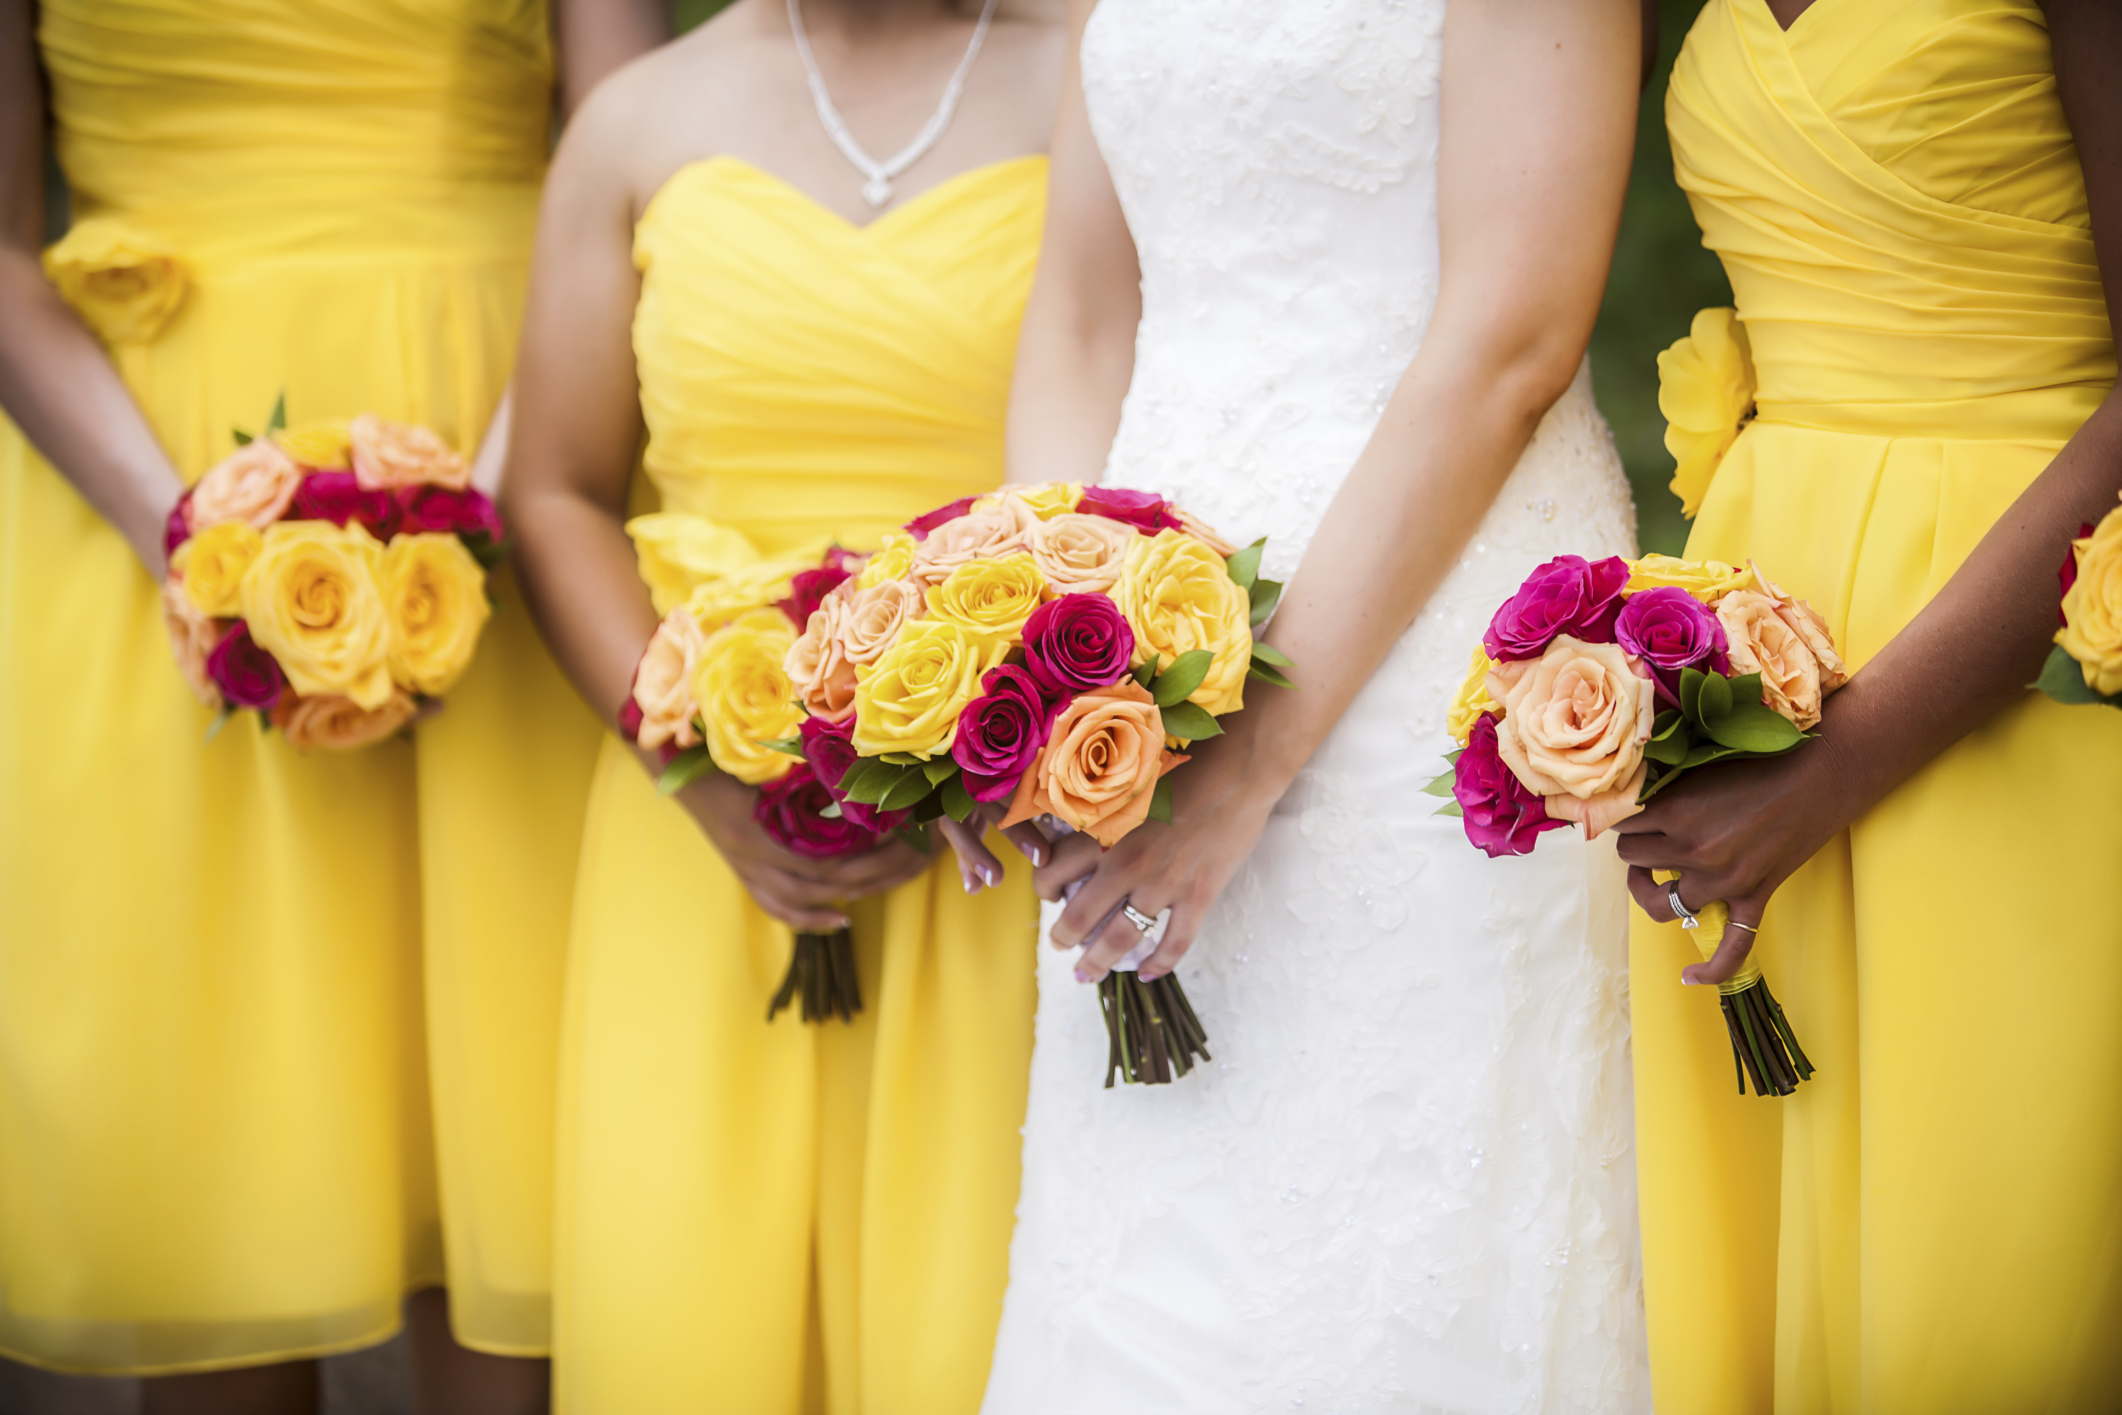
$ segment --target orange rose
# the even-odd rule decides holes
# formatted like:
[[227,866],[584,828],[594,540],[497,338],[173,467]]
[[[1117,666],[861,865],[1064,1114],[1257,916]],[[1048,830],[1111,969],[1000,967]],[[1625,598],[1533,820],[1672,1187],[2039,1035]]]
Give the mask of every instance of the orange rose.
[[1655,683],[1617,644],[1586,644],[1566,634],[1556,638],[1539,659],[1502,663],[1489,672],[1489,692],[1505,706],[1497,734],[1497,752],[1526,788],[1544,797],[1549,816],[1581,823],[1588,837],[1641,810],[1635,801],[1648,767],[1642,755],[1656,716]]
[[222,694],[207,672],[207,658],[222,637],[223,629],[217,622],[195,608],[186,594],[181,579],[173,577],[163,581],[161,597],[165,622],[179,669],[186,683],[205,706],[218,711],[223,705]]
[[470,465],[430,429],[414,425],[396,424],[366,413],[350,420],[351,459],[358,484],[368,490],[391,489],[403,486],[435,485],[462,490],[470,484]]
[[845,609],[835,626],[842,654],[850,664],[865,666],[875,663],[897,640],[904,625],[921,618],[927,607],[922,587],[905,580],[890,580],[856,591],[847,597]]
[[1819,723],[1824,689],[1822,666],[1802,634],[1781,615],[1777,601],[1755,591],[1732,591],[1717,603],[1716,615],[1726,634],[1730,665],[1734,676],[1760,673],[1762,702],[1804,731]]
[[1148,692],[1129,679],[1117,685],[1079,695],[1057,716],[1040,756],[1020,782],[1005,827],[1049,813],[1109,848],[1144,821],[1162,774],[1190,758],[1166,749],[1161,712]]
[[1173,506],[1172,510],[1187,533],[1200,540],[1226,560],[1240,549],[1229,542],[1212,528],[1184,508]]
[[829,594],[811,614],[805,628],[791,646],[782,666],[806,711],[831,723],[841,722],[853,713],[856,682],[855,664],[847,655],[840,631],[853,597]]
[[673,609],[658,626],[637,669],[632,697],[643,714],[637,741],[644,748],[657,748],[669,743],[682,750],[698,744],[701,738],[694,721],[698,709],[690,683],[706,636],[687,609]]
[[1761,593],[1775,603],[1777,616],[1803,641],[1819,665],[1822,696],[1829,694],[1847,682],[1849,676],[1844,662],[1836,648],[1825,620],[1807,601],[1790,596],[1750,562],[1750,566]]
[[340,751],[359,749],[394,735],[413,718],[416,708],[411,695],[394,687],[389,697],[375,708],[363,708],[342,695],[289,698],[272,711],[273,724],[283,733],[290,745],[298,749],[319,748]]
[[1108,593],[1121,576],[1137,534],[1133,526],[1101,516],[1067,513],[1032,525],[1025,540],[1036,566],[1055,596],[1084,592]]
[[954,570],[970,561],[997,557],[1023,550],[1032,527],[1042,524],[1036,514],[1019,498],[1002,497],[995,507],[970,512],[935,529],[916,547],[908,577],[925,589],[941,583]]
[[294,462],[270,441],[262,439],[252,441],[206,472],[195,486],[187,506],[187,524],[194,534],[227,521],[241,521],[261,531],[285,514],[300,483],[302,474]]

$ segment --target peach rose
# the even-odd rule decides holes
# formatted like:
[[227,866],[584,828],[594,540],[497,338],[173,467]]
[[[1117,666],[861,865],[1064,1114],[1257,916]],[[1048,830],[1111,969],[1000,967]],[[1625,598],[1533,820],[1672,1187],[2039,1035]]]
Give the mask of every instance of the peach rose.
[[927,605],[922,587],[905,580],[890,580],[857,590],[848,597],[844,612],[835,626],[841,649],[848,663],[865,666],[875,663],[897,640],[905,625],[921,618]]
[[411,696],[401,689],[396,689],[375,708],[363,708],[347,697],[331,694],[287,699],[272,711],[273,722],[294,748],[306,750],[313,747],[339,751],[359,749],[394,735],[412,719],[417,708]]
[[804,631],[790,647],[782,666],[807,712],[835,724],[853,714],[856,683],[855,663],[848,657],[842,637],[842,625],[853,599],[836,593],[830,594],[809,617]]
[[1037,523],[1029,531],[1026,542],[1035,564],[1055,596],[1084,592],[1108,593],[1121,576],[1137,534],[1132,526],[1105,517],[1068,512]]
[[205,473],[194,488],[186,512],[188,526],[194,534],[229,521],[241,521],[261,531],[285,514],[301,481],[301,472],[294,462],[270,441],[259,439],[244,446]]
[[1161,775],[1190,758],[1167,750],[1161,712],[1148,692],[1130,679],[1118,684],[1079,695],[1056,717],[1041,755],[1019,783],[1005,827],[1049,813],[1109,848],[1145,820]]
[[683,608],[672,610],[658,626],[637,669],[632,696],[643,715],[637,741],[643,748],[656,748],[668,744],[684,750],[698,744],[701,738],[694,721],[698,711],[691,680],[706,638],[697,621]]
[[1845,664],[1836,648],[1825,620],[1807,601],[1790,596],[1750,562],[1750,569],[1762,593],[1775,603],[1778,617],[1799,636],[1819,664],[1822,697],[1844,685],[1849,679]]
[[200,612],[190,601],[180,579],[173,577],[163,581],[161,599],[165,621],[178,667],[186,683],[203,704],[210,709],[219,710],[223,705],[222,694],[207,672],[207,658],[219,641],[224,630],[212,618]]
[[435,485],[461,490],[470,484],[470,464],[427,427],[389,422],[366,412],[350,420],[351,459],[358,484],[368,490],[391,489],[403,486]]
[[1824,692],[1822,667],[1803,635],[1780,614],[1778,602],[1757,591],[1734,591],[1719,601],[1715,611],[1726,635],[1732,675],[1761,674],[1762,702],[1804,731],[1819,723]]
[[955,569],[974,560],[994,558],[1024,550],[1031,528],[1043,523],[1021,499],[1004,496],[994,508],[971,511],[933,530],[915,549],[908,577],[925,589],[941,583]]
[[1235,554],[1240,549],[1183,507],[1173,506],[1173,510],[1185,531],[1226,559]]
[[1564,634],[1553,641],[1539,659],[1501,663],[1488,674],[1489,691],[1505,708],[1497,733],[1497,751],[1526,788],[1542,796],[1549,816],[1581,823],[1588,838],[1641,809],[1635,802],[1648,767],[1643,755],[1656,715],[1655,683],[1638,661],[1615,644],[1588,644]]

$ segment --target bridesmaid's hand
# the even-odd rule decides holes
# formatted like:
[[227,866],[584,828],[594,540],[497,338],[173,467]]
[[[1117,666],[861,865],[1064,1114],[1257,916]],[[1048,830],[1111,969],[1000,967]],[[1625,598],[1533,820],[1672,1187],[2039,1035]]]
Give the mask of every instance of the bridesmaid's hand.
[[1079,982],[1096,982],[1139,943],[1140,935],[1119,911],[1127,902],[1149,917],[1172,911],[1157,949],[1138,967],[1141,980],[1148,981],[1172,972],[1190,948],[1205,917],[1258,840],[1282,788],[1275,776],[1250,766],[1243,714],[1238,714],[1228,735],[1193,747],[1193,760],[1173,775],[1173,820],[1168,824],[1149,820],[1102,853],[1094,840],[1078,833],[1053,843],[1053,859],[1034,874],[1040,897],[1058,901],[1074,881],[1083,881],[1049,935],[1055,948],[1086,947],[1075,972]]
[[[1008,813],[1008,801],[977,806],[963,823],[944,818],[937,823],[944,837],[953,848],[966,894],[975,895],[1000,883],[1004,875],[1001,863],[987,846],[984,837]],[[1027,821],[1002,829],[1001,833],[1035,868],[1046,864],[1053,847],[1037,823]]]
[[922,874],[929,860],[895,837],[860,855],[821,860],[798,855],[777,844],[751,816],[757,791],[728,777],[712,773],[688,786],[677,795],[755,902],[768,914],[800,932],[829,932],[848,927],[848,919],[839,907],[843,902],[887,891]]

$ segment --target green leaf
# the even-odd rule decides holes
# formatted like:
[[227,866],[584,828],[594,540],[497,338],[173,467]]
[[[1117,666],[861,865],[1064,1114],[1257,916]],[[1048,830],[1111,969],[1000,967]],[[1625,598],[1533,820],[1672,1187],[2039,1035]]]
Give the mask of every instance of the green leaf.
[[283,389],[277,397],[265,425],[264,435],[269,437],[273,433],[283,429],[287,426],[285,393]]
[[922,766],[922,771],[930,784],[935,785],[955,776],[959,769],[954,759],[946,755],[925,762]]
[[1130,675],[1139,686],[1147,689],[1156,673],[1157,665],[1161,660],[1161,656],[1150,659],[1133,669]]
[[1674,766],[1647,773],[1645,783],[1636,800],[1639,805],[1646,803],[1666,786],[1677,780],[1682,773],[1678,767]]
[[1699,704],[1703,685],[1707,675],[1699,668],[1682,668],[1680,679],[1679,700],[1684,720],[1691,724],[1699,724],[1700,716]]
[[1154,789],[1152,798],[1146,817],[1169,824],[1172,819],[1172,788],[1169,774],[1160,777]]
[[914,823],[926,825],[943,817],[945,813],[940,794],[932,792],[926,795],[911,808],[911,819]]
[[961,775],[954,775],[943,782],[940,794],[944,811],[953,821],[964,822],[978,804],[971,795]]
[[1187,741],[1197,741],[1221,735],[1222,731],[1214,716],[1198,705],[1190,702],[1182,702],[1162,709],[1163,726],[1166,733]]
[[666,796],[674,794],[715,769],[713,762],[705,743],[685,750],[670,760],[659,775],[656,783],[659,794]]
[[1251,656],[1254,660],[1285,668],[1295,667],[1294,661],[1270,645],[1256,640],[1253,646]]
[[1658,714],[1654,721],[1652,741],[1672,736],[1680,730],[1685,720],[1684,714],[1677,709],[1666,709]]
[[1693,746],[1676,770],[1684,771],[1719,760],[1741,754],[1744,749],[1723,746],[1712,741]]
[[1302,691],[1296,684],[1277,669],[1255,661],[1248,668],[1248,677],[1279,687],[1297,691]]
[[864,768],[858,775],[852,771],[841,791],[846,798],[864,804],[876,805],[904,779],[910,775],[925,784],[925,778],[915,769],[901,767],[876,759],[869,759],[859,765]]
[[1644,746],[1644,755],[1651,761],[1669,766],[1678,766],[1685,758],[1693,744],[1688,734],[1681,732],[1668,735],[1656,735]]
[[2107,704],[2122,707],[2122,700],[2103,696],[2085,682],[2082,666],[2065,651],[2061,645],[2056,645],[2052,650],[2036,682],[2031,685],[2057,702],[2070,705]]
[[849,766],[836,786],[838,791],[844,795],[850,792],[868,771],[872,764],[872,759],[858,757]]
[[1463,808],[1454,800],[1446,803],[1438,808],[1433,814],[1440,817],[1463,818],[1464,813]]
[[1250,590],[1256,582],[1262,553],[1267,538],[1263,537],[1251,545],[1236,552],[1227,559],[1227,568],[1231,579],[1242,587]]
[[1168,708],[1188,699],[1199,687],[1213,663],[1213,654],[1205,649],[1194,649],[1181,654],[1149,684],[1152,696],[1160,708]]
[[894,752],[881,754],[879,760],[902,767],[915,767],[924,765],[927,759],[911,754]]
[[224,705],[210,723],[204,735],[203,741],[210,744],[225,728],[234,715],[234,708]]
[[909,809],[933,792],[934,788],[923,771],[908,768],[884,794],[878,803],[881,810],[888,811]]
[[1784,717],[1758,702],[1742,703],[1733,706],[1725,715],[1705,721],[1705,733],[1714,742],[1733,749],[1762,754],[1774,754],[1789,750],[1803,740],[1804,734]]
[[933,844],[928,830],[925,825],[907,824],[898,828],[894,833],[924,857],[933,855]]
[[844,813],[842,805],[837,801],[832,801],[820,809],[818,813],[822,818],[835,820],[843,818]]
[[805,755],[800,734],[795,734],[781,739],[759,740],[757,744],[778,752],[802,759]]
[[483,530],[467,534],[460,534],[460,539],[474,559],[485,571],[492,572],[506,559],[511,545],[507,540],[497,540]]
[[1733,676],[1727,679],[1732,693],[1734,704],[1763,703],[1760,672]]
[[1698,712],[1701,720],[1706,725],[1730,713],[1735,705],[1730,680],[1713,671],[1705,674],[1698,698]]
[[232,428],[232,436],[236,446],[240,448],[249,445],[255,440],[251,434],[240,428]]
[[1283,588],[1282,582],[1258,578],[1250,588],[1250,626],[1256,630],[1266,622],[1278,604]]
[[1438,797],[1452,797],[1455,780],[1455,771],[1448,771],[1430,780],[1422,789],[1422,794]]

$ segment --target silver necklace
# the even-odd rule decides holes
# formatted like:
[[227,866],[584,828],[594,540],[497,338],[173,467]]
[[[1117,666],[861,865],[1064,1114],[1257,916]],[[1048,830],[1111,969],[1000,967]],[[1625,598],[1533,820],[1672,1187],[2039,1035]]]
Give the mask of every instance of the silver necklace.
[[998,0],[986,0],[965,55],[949,81],[937,110],[907,147],[880,164],[854,140],[833,103],[808,42],[797,0],[786,0],[796,46],[808,76],[809,85],[821,123],[844,157],[867,178],[860,192],[871,207],[882,207],[894,198],[892,181],[930,150],[946,130],[952,118],[966,78],[984,42]]

